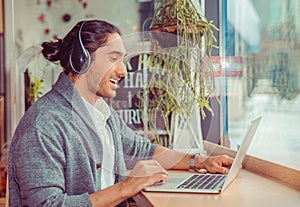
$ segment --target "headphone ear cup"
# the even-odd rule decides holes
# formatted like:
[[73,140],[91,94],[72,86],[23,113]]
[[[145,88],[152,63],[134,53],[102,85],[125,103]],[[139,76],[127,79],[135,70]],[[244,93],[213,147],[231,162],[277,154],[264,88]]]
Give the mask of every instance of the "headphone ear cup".
[[73,44],[72,47],[72,51],[69,60],[72,70],[76,73],[81,74],[87,72],[88,68],[90,67],[91,59],[90,53],[86,50],[82,42],[81,37],[81,30],[85,22],[83,22],[77,34],[74,38]]

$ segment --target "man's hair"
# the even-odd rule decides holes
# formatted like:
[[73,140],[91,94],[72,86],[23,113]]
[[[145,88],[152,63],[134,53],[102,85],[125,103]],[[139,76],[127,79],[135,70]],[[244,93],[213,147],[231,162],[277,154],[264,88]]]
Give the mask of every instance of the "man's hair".
[[[48,60],[52,62],[59,62],[62,67],[64,68],[64,72],[67,74],[72,71],[69,60],[71,55],[72,51],[73,42],[79,40],[74,39],[79,36],[77,35],[79,31],[81,25],[83,21],[79,21],[63,39],[59,39],[59,38],[55,41],[43,42],[41,46],[43,47],[42,52],[43,56]],[[120,30],[115,26],[105,21],[99,20],[89,20],[85,22],[84,26],[81,30],[80,35],[82,43],[86,50],[90,53],[92,60],[94,59],[94,52],[100,47],[106,44],[108,35],[110,34],[117,33],[121,36]]]

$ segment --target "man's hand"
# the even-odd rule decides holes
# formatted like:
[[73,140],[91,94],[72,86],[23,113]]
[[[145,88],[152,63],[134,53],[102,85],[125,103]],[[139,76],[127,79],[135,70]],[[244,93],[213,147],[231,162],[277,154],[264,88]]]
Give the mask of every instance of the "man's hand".
[[219,155],[217,156],[211,156],[207,158],[204,161],[200,156],[196,157],[196,166],[202,166],[199,168],[205,168],[208,172],[213,173],[218,173],[227,174],[234,160],[233,158],[226,155]]
[[133,191],[137,193],[147,186],[152,185],[157,182],[164,182],[169,179],[169,177],[168,173],[157,161],[153,160],[144,160],[138,162],[128,176],[128,178],[124,181],[127,182],[129,186],[130,184],[131,186]]
[[169,177],[167,172],[157,161],[153,160],[148,160],[144,161],[139,161],[131,171],[126,179],[109,187],[91,194],[90,196],[93,206],[115,206],[126,199],[134,196],[140,192],[144,187],[151,185],[159,181],[166,181]]

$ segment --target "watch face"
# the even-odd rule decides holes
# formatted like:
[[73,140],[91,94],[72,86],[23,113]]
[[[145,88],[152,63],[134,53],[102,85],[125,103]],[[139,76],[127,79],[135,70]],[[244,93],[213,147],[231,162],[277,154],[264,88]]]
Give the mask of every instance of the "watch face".
[[195,160],[196,156],[200,155],[200,153],[195,153],[197,154],[193,154],[190,159],[190,170],[195,171],[197,171],[200,170],[195,167]]

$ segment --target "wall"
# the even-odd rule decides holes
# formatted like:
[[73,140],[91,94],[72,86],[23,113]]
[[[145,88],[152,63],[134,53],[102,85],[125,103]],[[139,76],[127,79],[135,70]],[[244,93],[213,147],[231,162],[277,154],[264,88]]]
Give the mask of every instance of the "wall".
[[0,0],[0,34],[3,34],[3,4],[2,0]]
[[4,123],[5,113],[4,106],[5,106],[4,87],[4,82],[5,84],[4,77],[4,49],[3,34],[4,30],[3,25],[3,4],[2,0],[0,0],[0,148],[1,150],[3,146],[5,141],[5,121]]
[[[121,30],[123,35],[124,35],[139,31],[139,4],[134,0],[119,0],[116,5],[116,1],[102,0],[71,1],[55,0],[49,1],[53,3],[49,7],[45,1],[23,0],[15,0],[15,23],[16,39],[18,47],[18,53],[20,53],[29,47],[40,42],[53,39],[56,34],[59,38],[63,38],[66,34],[79,20],[86,19],[103,19],[117,25]],[[62,20],[64,14],[69,14],[71,18],[67,23]],[[44,33],[48,28],[48,34]],[[87,3],[85,7],[84,7],[83,3]]]
[[[3,38],[4,27],[3,24],[3,4],[2,0],[0,0],[0,83],[0,133],[0,149],[1,155],[3,154],[2,150],[4,146],[5,140],[5,104],[4,87],[4,64],[3,47],[4,49]],[[5,195],[6,181],[6,174],[4,170],[2,160],[2,156],[0,156],[0,195],[1,197]]]
[[[100,19],[108,21],[118,26],[121,31],[123,36],[134,33],[139,32],[139,3],[134,0],[119,0],[116,5],[116,1],[100,0],[73,1],[55,0],[47,1],[23,0],[15,0],[14,22],[16,47],[16,57],[20,57],[27,49],[44,41],[49,41],[54,40],[54,37],[63,38],[72,27],[79,21],[85,19]],[[53,64],[48,64],[44,59],[37,56],[31,60],[31,64],[27,65],[31,74],[33,74],[39,78],[45,78],[44,84],[45,88],[41,91],[44,93],[48,91],[62,69],[58,66]],[[22,72],[25,68],[20,68],[18,72]],[[65,20],[69,17],[69,21]],[[48,69],[44,70],[45,66]]]
[[3,6],[3,2],[4,1],[0,0],[0,93],[2,96],[5,92],[4,93],[5,88],[4,73],[4,62],[5,64],[4,57],[4,23],[3,25],[4,19]]

